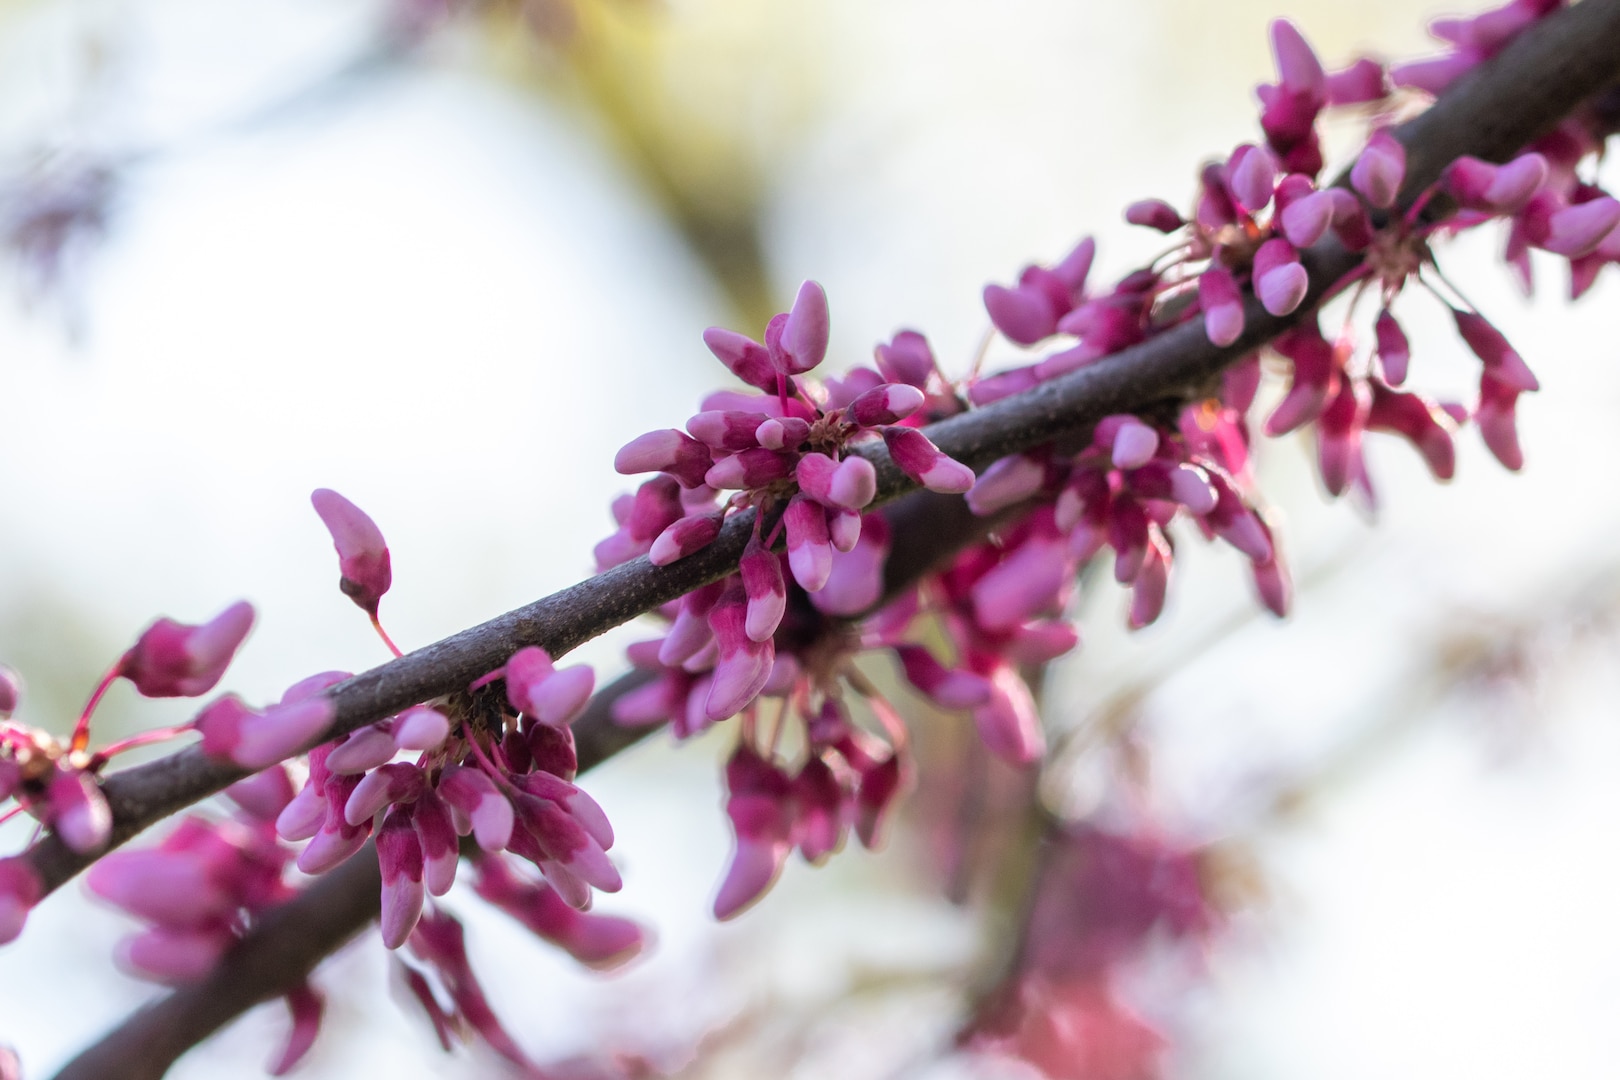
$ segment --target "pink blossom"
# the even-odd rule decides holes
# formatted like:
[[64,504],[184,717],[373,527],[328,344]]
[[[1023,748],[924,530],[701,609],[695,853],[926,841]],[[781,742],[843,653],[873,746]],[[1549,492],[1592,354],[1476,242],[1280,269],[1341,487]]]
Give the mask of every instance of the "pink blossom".
[[139,692],[148,697],[201,696],[216,685],[252,626],[254,613],[251,605],[243,601],[230,606],[209,622],[198,626],[188,626],[165,618],[159,620],[146,629],[133,647],[119,660],[118,673],[131,681]]
[[340,558],[340,589],[364,611],[376,619],[379,601],[391,586],[391,564],[389,551],[380,531],[372,519],[347,499],[331,489],[318,489],[310,495],[313,506],[330,533]]

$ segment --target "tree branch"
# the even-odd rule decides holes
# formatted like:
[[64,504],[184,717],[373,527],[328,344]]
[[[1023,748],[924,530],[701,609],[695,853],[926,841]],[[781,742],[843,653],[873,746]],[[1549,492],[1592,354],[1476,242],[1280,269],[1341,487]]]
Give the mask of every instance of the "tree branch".
[[[671,566],[655,567],[642,557],[345,681],[327,692],[337,718],[314,745],[456,689],[500,665],[518,648],[539,644],[558,657],[593,637],[733,571],[754,524],[752,511],[729,518],[715,543]],[[943,451],[978,470],[998,459],[1087,429],[1103,416],[1194,395],[1228,364],[1277,336],[1319,304],[1362,259],[1330,240],[1303,254],[1312,284],[1305,303],[1291,316],[1273,317],[1249,296],[1243,337],[1225,349],[1211,345],[1197,319],[1024,393],[929,426],[925,431]],[[1393,131],[1409,150],[1400,209],[1437,180],[1444,166],[1462,154],[1502,161],[1620,77],[1620,0],[1585,0],[1530,27],[1496,57],[1464,76],[1426,111]],[[210,759],[192,745],[167,758],[108,776],[102,784],[115,818],[111,844],[118,845],[155,822],[247,775],[235,766]],[[26,853],[48,893],[93,861],[48,834]],[[879,502],[888,502],[915,489],[879,446],[863,449],[879,470]]]

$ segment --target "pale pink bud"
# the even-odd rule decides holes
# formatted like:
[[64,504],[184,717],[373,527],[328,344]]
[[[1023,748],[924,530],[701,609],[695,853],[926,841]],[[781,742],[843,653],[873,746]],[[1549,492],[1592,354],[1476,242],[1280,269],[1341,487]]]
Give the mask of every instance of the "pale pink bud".
[[925,387],[931,375],[936,369],[935,358],[924,336],[916,331],[904,330],[897,333],[890,344],[875,346],[875,357],[877,365],[884,378],[891,382],[900,382],[921,388]]
[[1206,334],[1213,345],[1221,347],[1231,345],[1241,336],[1244,326],[1244,315],[1241,294],[1230,272],[1220,266],[1213,266],[1200,274],[1198,287],[1200,307],[1203,312]]
[[318,832],[327,815],[328,809],[325,798],[314,784],[308,782],[283,808],[276,818],[276,830],[278,835],[289,841],[308,840]]
[[251,604],[241,601],[232,605],[209,622],[198,626],[187,626],[166,618],[158,620],[145,630],[134,646],[119,660],[119,674],[129,679],[140,693],[148,697],[199,696],[215,686],[252,626],[254,614]]
[[414,802],[427,791],[427,780],[421,769],[412,764],[402,762],[381,766],[360,779],[348,796],[343,808],[344,819],[350,826],[359,826],[369,821],[380,811],[389,805]]
[[869,609],[881,598],[883,587],[883,572],[889,549],[889,533],[886,521],[879,515],[873,515],[872,519],[865,523],[854,547],[848,552],[835,552],[828,580],[824,587],[810,596],[811,602],[819,610],[830,615],[853,616]]
[[848,510],[859,510],[871,503],[876,494],[877,479],[875,469],[870,461],[860,455],[852,455],[840,461],[831,476],[828,487],[828,497],[833,506]]
[[1079,643],[1079,634],[1075,627],[1060,619],[1043,622],[1030,623],[1017,628],[1006,644],[1004,655],[1010,661],[1017,664],[1043,664],[1072,650]]
[[295,796],[292,780],[283,766],[278,764],[225,788],[224,794],[251,816],[262,821],[275,821]]
[[733,452],[754,448],[760,445],[756,432],[766,422],[781,424],[762,413],[733,410],[706,410],[689,417],[686,426],[691,435],[714,449]]
[[946,494],[962,494],[973,488],[976,479],[971,469],[943,453],[921,432],[912,428],[890,427],[883,429],[884,440],[896,465],[911,478],[927,489]]
[[709,487],[717,489],[746,489],[762,487],[792,474],[795,462],[793,454],[756,447],[720,459],[706,472],[704,481]]
[[823,505],[832,506],[831,486],[838,464],[833,458],[818,452],[803,454],[796,465],[795,478],[802,492]]
[[230,753],[231,759],[244,768],[258,770],[292,756],[318,740],[330,725],[335,715],[335,708],[327,698],[317,697],[275,706],[263,713],[245,716],[240,723],[238,742]]
[[389,550],[380,531],[372,519],[343,496],[329,489],[318,489],[311,494],[312,505],[331,535],[340,558],[340,590],[375,619],[381,598],[391,586],[391,567]]
[[[768,393],[775,393],[777,388],[777,372],[767,348],[742,334],[722,327],[711,327],[703,332],[703,340],[712,353],[735,375],[744,382]],[[635,468],[632,472],[647,471]]]
[[966,502],[974,514],[984,516],[1032,497],[1044,485],[1046,470],[1043,464],[1024,455],[1016,455],[996,461],[979,476],[973,486],[966,494]]
[[[746,596],[740,583],[735,583],[709,613],[709,622],[718,646],[719,658],[712,672],[712,680],[704,705],[704,713],[709,720],[721,720],[736,714],[758,695],[771,674],[775,652],[772,640],[755,641],[746,634],[747,610]],[[813,504],[809,504],[819,515],[823,512]]]
[[800,446],[809,435],[810,427],[809,422],[797,417],[769,418],[760,422],[754,431],[754,439],[759,445],[768,449],[777,450]]
[[1469,208],[1507,214],[1516,214],[1526,206],[1548,177],[1549,169],[1545,158],[1536,153],[1526,153],[1501,167],[1473,157],[1461,157],[1448,166],[1442,177],[1445,186],[1461,205]]
[[440,746],[449,735],[450,721],[443,713],[425,706],[418,706],[404,712],[394,720],[393,735],[395,746],[401,751],[430,751]]
[[1152,459],[1159,447],[1159,436],[1155,429],[1134,417],[1126,416],[1121,419],[1111,441],[1111,459],[1114,466],[1121,469],[1137,468]]
[[1052,269],[1051,273],[1068,291],[1073,296],[1079,296],[1087,278],[1095,256],[1096,245],[1094,237],[1088,236],[1081,239],[1068,255]]
[[195,926],[219,917],[235,906],[232,895],[215,880],[208,861],[189,855],[149,849],[113,852],[92,865],[85,879],[90,891],[140,918],[173,926]]
[[229,931],[217,926],[188,929],[157,926],[125,940],[115,949],[114,960],[118,967],[131,975],[168,985],[178,985],[199,980],[213,969],[224,952],[236,940]]
[[64,770],[57,773],[47,789],[47,798],[50,810],[50,823],[66,845],[79,854],[89,854],[99,850],[107,843],[112,827],[111,811],[104,796],[92,776],[80,770]]
[[424,860],[420,842],[413,827],[411,809],[395,807],[385,818],[376,838],[376,847],[382,879],[380,924],[384,946],[395,950],[406,941],[420,918],[425,895],[423,880]]
[[675,478],[682,487],[690,489],[703,485],[705,475],[713,463],[710,451],[704,444],[675,429],[664,429],[647,433],[626,444],[616,455],[614,465],[616,471],[625,475],[654,471],[664,472]]
[[1128,223],[1148,227],[1167,234],[1174,232],[1181,228],[1185,223],[1178,211],[1167,202],[1161,199],[1146,199],[1131,204],[1125,211],[1125,217]]
[[1027,540],[977,581],[971,591],[975,615],[980,624],[991,630],[1008,630],[1032,616],[1047,611],[1065,594],[1065,586],[1073,570],[1068,555],[1066,542],[1062,538],[1045,539],[1034,538]]
[[1253,265],[1253,276],[1256,292],[1266,310],[1271,314],[1281,316],[1292,312],[1303,302],[1309,287],[1308,275],[1298,258],[1298,253],[1287,240],[1279,237],[1264,242],[1256,253]]
[[829,540],[836,552],[846,553],[853,550],[861,535],[862,521],[862,514],[854,510],[841,510],[828,516]]
[[1382,209],[1393,207],[1405,176],[1406,159],[1404,146],[1387,131],[1382,129],[1374,133],[1353,166],[1351,172],[1351,184],[1372,206]]
[[1250,214],[1256,213],[1271,202],[1277,166],[1276,160],[1266,148],[1245,144],[1238,147],[1230,157],[1227,168],[1227,186],[1240,208]]
[[431,896],[444,896],[454,884],[459,859],[458,840],[448,807],[437,795],[429,791],[414,803],[413,822],[424,857],[424,885]]
[[1608,196],[1601,197],[1567,207],[1552,214],[1548,222],[1549,230],[1547,237],[1540,246],[1549,251],[1574,259],[1591,254],[1604,241],[1620,222],[1620,201]]
[[815,592],[824,586],[831,572],[832,548],[828,531],[826,509],[801,493],[791,499],[784,516],[790,570],[798,583],[809,592]]
[[705,547],[718,536],[722,522],[722,514],[716,513],[683,518],[670,526],[655,539],[648,553],[649,561],[656,566],[668,565]]
[[1381,310],[1375,322],[1375,334],[1377,349],[1385,381],[1392,386],[1397,386],[1405,381],[1410,358],[1408,341],[1402,329],[1387,308]]
[[904,383],[887,383],[861,394],[846,407],[845,415],[862,427],[874,427],[896,423],[917,411],[924,403],[925,397],[922,391],[914,386]]
[[387,726],[369,725],[349,734],[333,749],[326,761],[327,768],[331,773],[359,775],[375,768],[391,760],[397,749],[392,731]]
[[745,630],[750,640],[763,641],[772,636],[780,623],[786,607],[786,587],[779,560],[776,554],[765,548],[758,536],[751,538],[740,561],[740,572],[748,599]]
[[1272,46],[1280,83],[1285,89],[1318,98],[1324,96],[1326,75],[1315,53],[1294,24],[1285,19],[1276,19],[1271,23],[1270,32]]
[[826,296],[821,286],[813,281],[805,281],[801,286],[782,331],[781,349],[787,361],[782,373],[789,375],[798,375],[813,369],[823,361],[827,350],[830,328],[830,319]]
[[1055,330],[1059,313],[1055,311],[1051,300],[1039,290],[1021,285],[1012,289],[991,283],[983,289],[983,302],[993,324],[1010,340],[1018,344],[1030,345],[1049,337]]
[[1322,238],[1332,223],[1334,207],[1334,198],[1328,191],[1317,191],[1290,202],[1281,214],[1281,224],[1284,237],[1297,248],[1306,248],[1313,245]]
[[487,776],[476,768],[452,765],[445,768],[437,788],[438,793],[452,808],[464,815],[480,848],[491,853],[504,849],[509,841],[514,822],[514,813],[510,802]]

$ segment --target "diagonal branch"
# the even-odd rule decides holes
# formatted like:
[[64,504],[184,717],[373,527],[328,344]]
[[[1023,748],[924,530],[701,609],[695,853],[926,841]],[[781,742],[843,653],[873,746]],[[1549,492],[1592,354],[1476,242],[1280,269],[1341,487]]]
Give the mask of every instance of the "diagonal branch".
[[[654,567],[643,557],[354,677],[328,691],[337,718],[314,745],[460,687],[500,665],[518,648],[538,644],[557,657],[593,637],[733,571],[753,527],[753,513],[729,518],[714,544],[670,566]],[[978,470],[1002,457],[1090,428],[1101,417],[1195,394],[1228,364],[1270,340],[1307,315],[1362,260],[1329,239],[1304,254],[1312,285],[1305,301],[1290,317],[1271,316],[1250,296],[1242,338],[1224,349],[1210,344],[1196,319],[1030,391],[932,425],[924,430],[942,450]],[[1426,111],[1393,131],[1408,148],[1406,180],[1398,207],[1405,208],[1460,154],[1502,161],[1620,77],[1620,0],[1585,0],[1530,27],[1496,57],[1465,75]],[[120,844],[156,821],[242,778],[244,770],[209,758],[193,745],[164,759],[108,776],[102,784],[115,818],[111,843]],[[48,835],[26,853],[48,893],[92,861]],[[878,468],[878,502],[889,502],[915,489],[879,446],[865,451]]]

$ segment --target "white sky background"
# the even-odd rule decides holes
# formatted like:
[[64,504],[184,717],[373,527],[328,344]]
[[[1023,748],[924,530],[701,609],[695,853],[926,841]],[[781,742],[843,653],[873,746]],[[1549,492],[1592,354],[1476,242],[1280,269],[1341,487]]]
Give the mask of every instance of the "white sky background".
[[[157,614],[197,621],[242,596],[259,606],[259,625],[227,685],[266,698],[310,670],[369,667],[383,658],[361,615],[337,593],[331,546],[306,500],[312,487],[335,486],[375,516],[393,548],[397,581],[383,612],[402,646],[422,644],[578,580],[608,525],[612,452],[638,432],[681,422],[722,373],[698,341],[724,304],[586,123],[469,72],[452,51],[251,133],[202,136],[342,61],[369,9],[301,0],[261,5],[152,0],[144,4],[58,5],[0,38],[0,123],[10,139],[60,114],[78,27],[112,26],[126,51],[107,91],[117,128],[178,149],[136,172],[108,246],[92,266],[83,345],[69,348],[49,319],[0,314],[0,657],[43,683],[83,687]],[[1569,649],[1570,668],[1503,754],[1466,707],[1438,709],[1285,827],[1254,827],[1274,903],[1213,965],[1212,990],[1193,1012],[1180,1072],[1197,1078],[1609,1076],[1620,997],[1613,665],[1605,639]],[[782,160],[767,233],[784,300],[801,277],[822,280],[833,302],[835,356],[858,358],[902,324],[928,330],[948,368],[963,369],[985,325],[978,290],[1097,232],[1100,274],[1114,276],[1157,250],[1157,237],[1122,225],[1119,208],[1146,194],[1187,201],[1198,161],[1255,135],[1252,84],[1271,77],[1261,4],[846,1],[782,16],[781,44],[820,52],[829,90],[825,115]],[[1294,438],[1268,449],[1269,495],[1288,510],[1287,547],[1305,587],[1288,626],[1250,618],[1188,664],[1188,650],[1250,607],[1237,562],[1186,544],[1163,624],[1132,638],[1118,632],[1124,600],[1108,585],[1089,601],[1085,652],[1062,673],[1077,715],[1125,678],[1177,670],[1146,709],[1171,814],[1243,822],[1243,800],[1402,709],[1431,649],[1461,619],[1487,625],[1615,577],[1609,545],[1620,511],[1599,471],[1613,452],[1615,273],[1573,311],[1551,266],[1531,306],[1488,263],[1495,236],[1476,239],[1444,265],[1535,366],[1545,389],[1520,405],[1529,468],[1509,478],[1465,431],[1457,482],[1437,488],[1405,447],[1373,449],[1385,506],[1377,527],[1317,495]],[[478,919],[476,946],[498,1010],[542,1058],[650,1027],[676,1040],[768,991],[809,1010],[847,985],[847,956],[948,971],[972,951],[971,928],[893,885],[899,869],[848,850],[819,872],[795,866],[768,902],[725,929],[703,921],[727,849],[711,752],[701,748],[617,761],[590,784],[618,826],[627,889],[602,907],[654,921],[661,939],[656,959],[603,986],[506,923]],[[67,889],[42,906],[21,942],[0,953],[0,1032],[38,1077],[148,994],[105,960],[124,924]],[[384,968],[374,941],[318,976],[338,1001],[304,1075],[482,1075],[487,1059],[440,1058],[423,1026],[379,998]],[[824,1021],[818,1074],[885,1076],[948,1029],[950,1004],[921,994],[908,1020],[881,1017],[894,1058],[872,1059],[875,1018]],[[1396,56],[1425,48],[1408,4],[1291,10],[1331,63],[1363,44]],[[1471,367],[1438,307],[1413,294],[1398,309],[1415,341],[1414,382],[1464,395]],[[266,1059],[282,1019],[262,1009],[175,1070],[198,1078]],[[117,690],[107,712],[155,725],[190,713]],[[77,703],[40,691],[23,717],[65,728]],[[755,957],[745,985],[722,984],[713,971],[738,955]],[[729,1055],[713,1075],[751,1075]],[[583,651],[611,672],[612,649]]]

